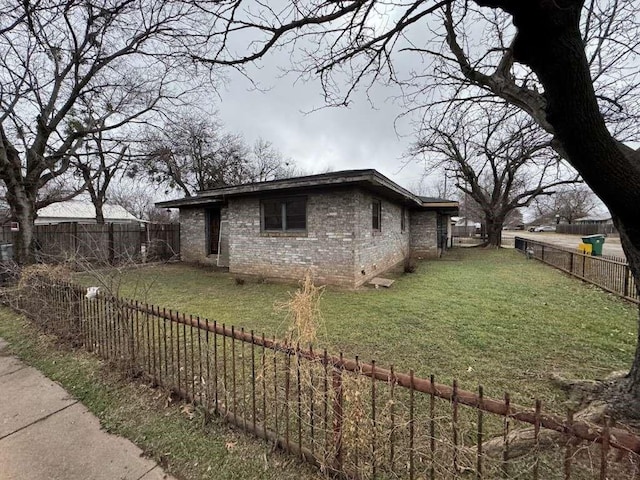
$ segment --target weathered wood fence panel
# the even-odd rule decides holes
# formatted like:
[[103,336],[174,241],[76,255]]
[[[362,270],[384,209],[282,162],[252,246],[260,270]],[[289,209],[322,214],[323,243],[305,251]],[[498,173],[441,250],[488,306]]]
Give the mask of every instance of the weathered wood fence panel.
[[618,233],[613,224],[558,224],[556,227],[556,232],[566,234],[581,235],[583,236],[595,234],[605,234],[609,235]]
[[[47,225],[36,225],[34,232],[37,258],[45,262],[62,262],[71,260],[90,263],[112,264],[111,265],[143,261],[166,260],[178,257],[180,246],[180,224],[92,224],[62,223]],[[15,234],[8,226],[3,226],[0,235],[1,243],[13,243]]]

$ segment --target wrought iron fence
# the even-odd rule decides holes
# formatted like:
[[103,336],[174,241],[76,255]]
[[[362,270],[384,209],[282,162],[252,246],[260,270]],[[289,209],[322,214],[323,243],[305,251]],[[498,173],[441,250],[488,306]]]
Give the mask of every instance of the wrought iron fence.
[[330,473],[350,478],[372,478],[443,479],[448,478],[617,479],[636,478],[640,473],[640,438],[607,418],[597,425],[570,414],[565,418],[545,413],[539,400],[530,409],[513,404],[508,394],[500,399],[484,397],[482,386],[475,392],[461,390],[455,380],[452,385],[436,383],[434,378],[418,378],[412,371],[402,373],[358,360],[286,343],[212,321],[149,305],[101,294],[90,300],[80,286],[34,278],[27,284],[2,294],[2,301],[25,314],[46,329],[136,375],[140,375],[219,416],[243,430],[269,442]]
[[520,237],[515,237],[515,248],[530,256],[583,280],[635,303],[640,303],[640,294],[628,264],[625,259],[612,256],[594,256],[561,248],[550,244]]

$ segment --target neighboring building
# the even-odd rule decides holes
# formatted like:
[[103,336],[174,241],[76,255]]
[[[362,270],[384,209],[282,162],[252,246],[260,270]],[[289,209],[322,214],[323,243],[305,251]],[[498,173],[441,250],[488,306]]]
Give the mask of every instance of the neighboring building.
[[452,232],[454,237],[471,237],[477,234],[481,234],[481,223],[477,222],[472,219],[464,217],[459,217],[455,216],[451,218],[453,230],[452,228]]
[[[69,201],[54,203],[38,210],[38,215],[35,221],[35,225],[67,223],[92,224],[96,224],[96,214],[94,205],[90,201],[74,200]],[[138,223],[141,221],[119,205],[103,204],[103,214],[105,223],[127,224],[128,223]]]
[[200,192],[197,196],[156,203],[159,208],[180,208],[181,260],[228,267],[232,273],[270,278],[301,279],[310,268],[318,282],[355,287],[391,268],[408,257],[437,257],[446,246],[450,231],[450,215],[458,213],[458,202],[416,196],[374,170],[353,170],[219,188]]
[[573,223],[580,225],[612,225],[613,223],[612,219],[610,215],[604,214],[606,215],[595,215],[583,217],[576,219]]

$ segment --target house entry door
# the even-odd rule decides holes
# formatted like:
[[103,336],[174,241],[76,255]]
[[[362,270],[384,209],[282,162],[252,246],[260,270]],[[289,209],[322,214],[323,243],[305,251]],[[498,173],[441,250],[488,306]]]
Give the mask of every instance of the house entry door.
[[208,237],[208,250],[207,254],[219,254],[220,223],[221,218],[220,213],[220,209],[211,209],[207,211],[208,223],[207,222]]

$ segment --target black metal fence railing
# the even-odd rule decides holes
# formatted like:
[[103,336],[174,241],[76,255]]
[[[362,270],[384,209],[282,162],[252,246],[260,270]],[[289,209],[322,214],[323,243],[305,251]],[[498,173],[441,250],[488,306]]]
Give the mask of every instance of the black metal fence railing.
[[605,290],[635,303],[640,303],[640,294],[628,264],[624,259],[611,256],[594,256],[575,251],[568,250],[549,244],[521,237],[515,237],[515,248],[530,256]]
[[327,471],[351,478],[370,479],[378,478],[435,479],[449,478],[616,479],[636,478],[640,473],[640,438],[607,420],[596,424],[570,414],[565,418],[545,413],[539,400],[530,409],[513,404],[508,393],[501,399],[486,398],[481,387],[475,392],[461,390],[455,381],[450,385],[436,383],[433,377],[426,378],[381,367],[374,362],[368,363],[286,343],[212,321],[145,304],[101,294],[90,299],[79,286],[33,276],[17,288],[0,292],[2,302],[24,313],[38,325],[128,371],[172,391],[188,401],[194,402],[247,432],[265,440]]

